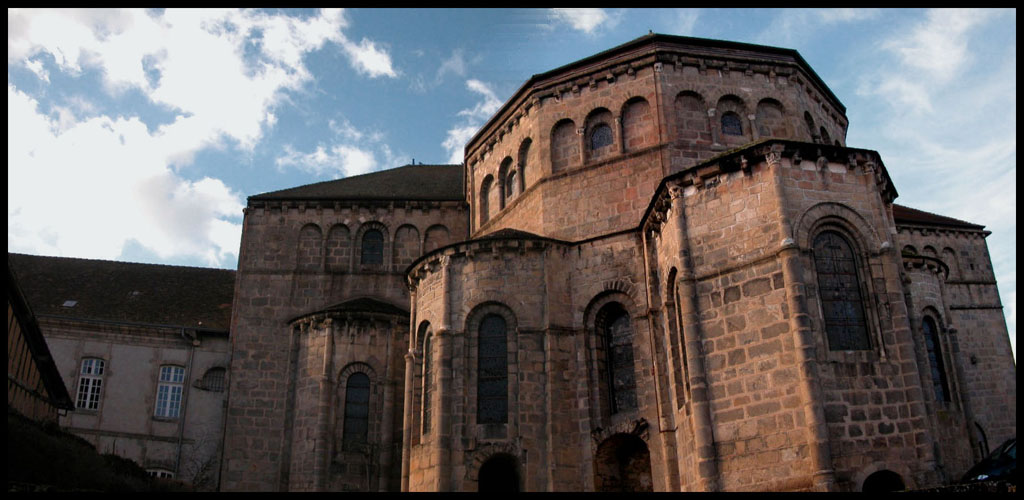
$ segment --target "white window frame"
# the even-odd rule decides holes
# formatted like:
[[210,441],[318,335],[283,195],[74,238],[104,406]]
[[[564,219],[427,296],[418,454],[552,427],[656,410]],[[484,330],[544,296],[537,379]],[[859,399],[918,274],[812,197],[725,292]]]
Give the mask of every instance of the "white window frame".
[[179,418],[182,402],[184,387],[185,367],[174,365],[162,365],[160,369],[159,382],[157,388],[154,416],[160,418],[176,419]]
[[76,398],[76,408],[81,410],[96,411],[100,409],[101,396],[102,396],[103,375],[105,368],[105,361],[101,358],[90,357],[83,358],[79,374],[79,380]]
[[174,473],[168,470],[164,469],[149,469],[145,472],[151,477],[156,478],[161,478],[172,479],[176,476]]

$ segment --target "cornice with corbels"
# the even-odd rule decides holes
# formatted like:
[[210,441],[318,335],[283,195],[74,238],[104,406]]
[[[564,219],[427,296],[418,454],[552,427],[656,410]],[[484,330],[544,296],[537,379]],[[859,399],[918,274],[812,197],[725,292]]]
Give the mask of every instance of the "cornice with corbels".
[[873,177],[882,194],[883,201],[891,204],[897,194],[885,169],[875,152],[867,150],[857,150],[836,146],[777,140],[766,140],[752,146],[725,153],[703,163],[666,178],[656,194],[642,225],[646,234],[660,234],[661,227],[667,219],[667,211],[673,204],[673,200],[696,194],[703,190],[714,188],[734,174],[748,176],[752,174],[754,166],[762,163],[769,169],[781,167],[783,158],[788,158],[793,166],[799,166],[807,158],[814,158],[815,169],[826,170],[829,164],[844,164],[848,170],[858,170]]
[[949,266],[941,260],[937,258],[923,255],[902,253],[902,261],[904,269],[908,271],[915,270],[931,272],[940,276],[943,281],[947,280],[949,275]]
[[408,285],[411,291],[415,291],[421,281],[449,266],[454,259],[474,259],[478,261],[488,259],[499,259],[506,254],[512,254],[523,255],[529,251],[540,252],[560,242],[545,238],[512,237],[470,240],[437,249],[423,256],[408,269],[407,276]]
[[436,210],[457,209],[464,207],[465,202],[452,200],[448,201],[422,200],[358,200],[326,199],[303,200],[299,199],[289,200],[250,200],[243,213],[266,215],[273,211],[289,212],[293,211],[300,215],[310,211],[315,211],[318,216],[328,211],[338,214],[347,212],[356,213],[369,209],[386,208],[389,212],[398,209],[431,211]]
[[543,107],[548,99],[560,104],[564,100],[582,96],[583,90],[598,91],[602,85],[610,85],[622,78],[634,79],[640,70],[649,67],[656,72],[664,72],[668,66],[674,71],[681,71],[684,66],[695,66],[702,75],[709,69],[717,69],[727,74],[731,71],[739,71],[750,77],[756,74],[765,74],[773,83],[778,76],[786,77],[791,84],[802,86],[812,101],[818,104],[832,103],[822,106],[822,113],[844,129],[849,125],[837,110],[839,106],[821,92],[796,61],[771,61],[738,55],[695,55],[690,52],[662,46],[621,58],[614,58],[597,65],[569,72],[564,75],[540,82],[520,96],[516,105],[510,107],[506,117],[489,127],[491,131],[481,146],[469,152],[468,165],[473,166],[486,160],[492,153],[496,145],[517,128],[524,117],[529,115],[531,109]]

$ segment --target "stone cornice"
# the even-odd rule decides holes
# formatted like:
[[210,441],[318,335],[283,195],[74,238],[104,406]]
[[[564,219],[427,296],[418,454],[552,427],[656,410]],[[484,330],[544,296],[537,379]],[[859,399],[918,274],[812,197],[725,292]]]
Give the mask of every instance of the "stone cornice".
[[644,232],[657,233],[666,219],[667,210],[671,207],[671,200],[681,196],[689,196],[703,189],[711,188],[721,183],[723,177],[738,172],[749,175],[755,165],[763,163],[772,168],[780,164],[782,158],[788,158],[794,166],[806,161],[813,161],[820,170],[827,162],[845,164],[850,169],[861,168],[873,175],[884,201],[891,203],[898,195],[887,172],[877,152],[839,146],[774,139],[767,139],[725,152],[710,159],[667,177],[662,180],[641,220],[640,227]]
[[543,251],[554,245],[568,246],[572,243],[545,237],[523,234],[508,236],[487,236],[444,246],[427,253],[414,261],[406,270],[407,278],[411,289],[415,289],[419,281],[428,275],[448,266],[453,258],[494,258],[504,253],[524,254],[529,251],[534,252]]
[[926,270],[941,276],[944,281],[949,277],[949,266],[940,259],[923,255],[902,253],[902,263],[905,270]]
[[793,83],[807,88],[810,99],[818,102],[825,101],[830,111],[829,115],[845,129],[848,125],[844,106],[821,79],[795,50],[725,41],[666,35],[652,34],[544,73],[532,76],[513,95],[467,143],[464,156],[470,166],[478,160],[479,153],[491,151],[504,135],[511,133],[523,118],[542,106],[545,98],[577,97],[584,88],[596,89],[601,84],[611,84],[622,78],[634,78],[639,70],[651,67],[658,73],[667,63],[678,70],[685,66],[693,66],[703,73],[710,69],[726,72],[738,71],[751,75],[758,73],[771,77],[785,76]]
[[258,210],[265,212],[273,210],[296,210],[300,213],[310,210],[322,211],[329,210],[336,212],[341,212],[345,210],[356,212],[362,209],[370,209],[385,208],[389,210],[402,209],[440,210],[448,209],[461,210],[468,210],[468,204],[464,201],[397,200],[359,200],[325,199],[289,200],[249,200],[244,212],[248,214]]

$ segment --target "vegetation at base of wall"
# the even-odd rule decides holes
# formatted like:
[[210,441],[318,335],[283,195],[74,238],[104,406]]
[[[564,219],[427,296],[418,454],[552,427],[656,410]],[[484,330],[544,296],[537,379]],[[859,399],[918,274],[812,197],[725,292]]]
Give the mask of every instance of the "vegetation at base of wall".
[[8,491],[32,491],[65,492],[87,491],[102,492],[189,491],[189,486],[181,482],[151,478],[144,469],[133,461],[113,454],[100,454],[91,443],[82,438],[64,431],[54,422],[34,422],[9,407],[7,440],[8,458]]

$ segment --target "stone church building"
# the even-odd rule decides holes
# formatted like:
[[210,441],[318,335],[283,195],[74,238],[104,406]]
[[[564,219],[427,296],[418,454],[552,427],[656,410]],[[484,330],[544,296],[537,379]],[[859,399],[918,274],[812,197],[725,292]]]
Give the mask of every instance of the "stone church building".
[[653,34],[528,79],[466,146],[464,165],[415,165],[251,196],[248,200],[231,312],[231,352],[220,483],[222,490],[295,491],[850,491],[919,488],[955,481],[991,447],[1016,434],[1015,365],[982,226],[894,204],[898,193],[878,152],[847,146],[845,107],[795,50]]

